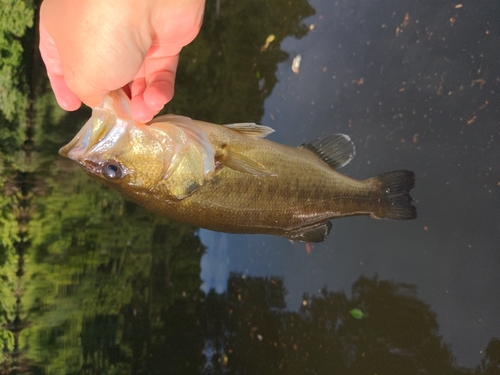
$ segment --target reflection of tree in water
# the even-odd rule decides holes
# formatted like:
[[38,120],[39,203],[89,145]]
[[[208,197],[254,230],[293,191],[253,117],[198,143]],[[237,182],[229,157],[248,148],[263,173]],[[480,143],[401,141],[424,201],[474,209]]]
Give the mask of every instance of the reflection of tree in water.
[[[194,42],[183,49],[176,81],[176,93],[172,102],[167,105],[166,111],[186,115],[196,119],[218,123],[250,121],[259,122],[264,112],[264,99],[270,95],[277,81],[276,75],[277,65],[289,56],[279,48],[284,37],[292,36],[299,38],[307,35],[308,29],[301,21],[315,12],[306,0],[290,1],[284,0],[274,0],[230,1],[220,0],[219,12],[215,1],[207,1],[203,27]],[[276,39],[262,52],[261,49],[271,33]]]
[[485,358],[481,361],[481,365],[477,367],[475,371],[475,375],[496,375],[500,374],[500,339],[496,338],[492,338],[489,343],[485,351]]
[[[159,257],[150,262],[149,272],[133,277],[133,295],[130,299],[107,306],[108,313],[88,304],[86,311],[78,304],[93,295],[112,299],[112,295],[103,295],[103,279],[93,291],[89,290],[60,298],[55,307],[58,311],[72,305],[77,311],[65,310],[65,319],[56,324],[48,311],[35,320],[41,332],[49,330],[52,339],[37,347],[31,343],[31,350],[38,354],[60,352],[76,355],[81,348],[81,360],[72,367],[68,359],[78,360],[79,357],[63,356],[66,361],[46,373],[89,374],[101,373],[130,374],[199,373],[272,374],[473,374],[472,370],[457,367],[449,349],[439,336],[435,315],[426,304],[416,298],[414,286],[361,276],[353,285],[352,297],[348,298],[344,292],[329,292],[325,288],[319,296],[305,296],[299,312],[286,311],[284,303],[285,291],[282,278],[243,277],[234,273],[228,280],[227,292],[219,295],[212,292],[203,297],[195,287],[172,298],[172,284],[185,276],[179,274],[168,282],[167,259]],[[498,374],[498,340],[493,337],[486,351],[486,357],[474,374]],[[357,320],[349,313],[354,307],[362,310],[365,317]],[[83,314],[81,326],[75,331],[71,320]],[[114,287],[108,292],[118,291],[122,276],[115,275]],[[196,249],[199,244],[193,242],[182,250]],[[108,264],[108,269],[100,269],[101,273],[112,273],[113,265]],[[199,277],[191,273],[192,284],[199,281]],[[70,341],[72,333],[75,337],[80,344]],[[50,361],[41,363],[53,365]]]
[[206,372],[218,373],[225,368],[228,372],[240,373],[271,374],[279,371],[280,361],[286,350],[279,344],[282,340],[282,321],[285,305],[284,301],[285,291],[282,280],[277,278],[243,278],[239,275],[231,275],[228,281],[228,292],[220,296],[210,292],[206,299],[205,317],[207,333],[206,340],[206,348],[211,349],[208,356],[209,360],[206,366]]
[[[352,295],[350,299],[342,292],[328,292],[325,288],[319,296],[304,296],[303,305],[298,313],[286,312],[280,302],[284,299],[282,280],[271,278],[242,278],[238,275],[232,275],[228,283],[228,291],[224,296],[208,295],[207,306],[212,307],[207,313],[208,327],[218,332],[209,336],[217,355],[212,358],[211,368],[216,369],[223,362],[228,373],[256,374],[261,373],[308,374],[423,374],[465,374],[470,372],[456,366],[450,350],[438,334],[438,328],[435,315],[426,304],[416,298],[414,286],[360,277],[353,285]],[[349,312],[353,308],[360,308],[367,317],[356,320]]]

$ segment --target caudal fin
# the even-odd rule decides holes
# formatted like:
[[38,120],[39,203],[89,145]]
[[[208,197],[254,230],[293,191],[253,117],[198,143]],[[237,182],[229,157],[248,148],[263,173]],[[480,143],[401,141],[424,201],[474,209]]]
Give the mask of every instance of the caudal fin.
[[405,170],[398,170],[400,171],[387,172],[374,177],[383,193],[379,208],[373,214],[374,217],[384,219],[406,220],[415,219],[417,216],[416,207],[412,205],[413,200],[409,193],[415,184],[415,177],[413,172]]

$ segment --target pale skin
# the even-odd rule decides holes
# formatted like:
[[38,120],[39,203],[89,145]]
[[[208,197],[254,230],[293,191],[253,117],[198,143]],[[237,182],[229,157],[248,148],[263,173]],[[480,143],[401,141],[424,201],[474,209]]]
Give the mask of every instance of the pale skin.
[[176,71],[181,48],[193,40],[198,33],[202,22],[205,0],[44,0],[40,10],[40,49],[54,93],[59,104],[64,109],[70,111],[78,109],[82,102],[91,107],[97,106],[108,92],[123,87],[131,97],[131,115],[136,121],[146,122],[156,115],[173,96]]

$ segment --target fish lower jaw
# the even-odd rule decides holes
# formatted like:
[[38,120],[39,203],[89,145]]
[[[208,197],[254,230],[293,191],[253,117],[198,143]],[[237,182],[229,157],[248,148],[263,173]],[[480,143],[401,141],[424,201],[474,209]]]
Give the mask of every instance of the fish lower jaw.
[[94,162],[87,160],[78,160],[78,163],[85,171],[86,172],[90,174],[99,174],[101,173],[102,165],[99,163]]

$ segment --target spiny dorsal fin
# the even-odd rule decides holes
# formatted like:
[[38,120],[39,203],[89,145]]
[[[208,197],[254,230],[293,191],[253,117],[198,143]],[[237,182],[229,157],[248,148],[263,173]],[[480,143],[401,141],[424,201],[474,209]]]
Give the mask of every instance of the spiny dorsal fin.
[[340,133],[331,135],[323,139],[318,139],[307,144],[303,144],[298,147],[304,148],[314,153],[330,166],[334,169],[340,168],[348,164],[352,160],[355,155],[355,147],[349,136]]
[[260,125],[253,123],[233,123],[235,124],[230,124],[222,125],[228,128],[239,132],[239,133],[243,134],[257,138],[263,138],[270,134],[274,132],[274,129],[266,126]]
[[188,117],[174,114],[168,114],[160,116],[159,116],[152,119],[148,124],[152,124],[160,122],[168,122],[172,123],[177,126],[178,126],[191,129],[194,125],[195,126],[192,119]]
[[277,175],[270,171],[262,164],[246,156],[231,150],[227,150],[221,162],[221,163],[230,168],[238,171],[244,173],[260,176],[269,176],[276,177]]

